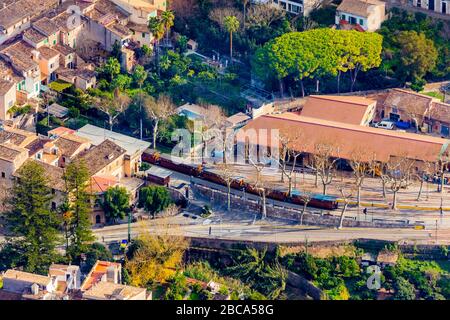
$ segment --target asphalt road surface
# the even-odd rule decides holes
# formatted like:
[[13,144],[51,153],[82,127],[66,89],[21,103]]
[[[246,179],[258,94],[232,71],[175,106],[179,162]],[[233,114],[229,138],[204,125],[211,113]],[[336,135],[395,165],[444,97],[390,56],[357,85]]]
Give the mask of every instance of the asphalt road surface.
[[[147,221],[143,223],[132,224],[132,238],[141,232],[164,233],[194,237],[217,238],[241,240],[281,243],[312,241],[338,241],[362,238],[404,242],[409,243],[417,243],[436,244],[446,244],[450,243],[450,229],[427,230],[403,229],[379,229],[357,228],[345,228],[341,230],[308,226],[302,226],[260,221],[236,222],[223,222],[219,220],[198,218],[194,219],[180,215],[175,217]],[[104,242],[116,241],[127,238],[128,225],[116,225],[93,230],[98,240]]]

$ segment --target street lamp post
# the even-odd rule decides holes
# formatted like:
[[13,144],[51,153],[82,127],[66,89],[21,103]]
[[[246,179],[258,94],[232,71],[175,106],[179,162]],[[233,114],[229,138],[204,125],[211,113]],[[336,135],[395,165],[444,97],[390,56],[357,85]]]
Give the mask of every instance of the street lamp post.
[[438,241],[438,221],[436,218],[436,222],[434,223],[436,223],[435,238],[435,242],[437,245]]

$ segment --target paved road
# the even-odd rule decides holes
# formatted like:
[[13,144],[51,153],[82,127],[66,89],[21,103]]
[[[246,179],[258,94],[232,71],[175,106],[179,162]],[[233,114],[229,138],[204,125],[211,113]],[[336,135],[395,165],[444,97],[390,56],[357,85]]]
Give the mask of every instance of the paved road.
[[[427,211],[400,211],[394,212],[387,210],[384,208],[369,207],[367,215],[362,214],[362,209],[359,210],[355,207],[349,207],[346,213],[346,217],[351,217],[358,221],[372,221],[372,219],[387,220],[400,220],[404,221],[409,220],[410,225],[419,224],[423,224],[430,228],[435,226],[437,220],[440,228],[450,228],[450,214],[446,212],[442,216],[439,212]],[[175,179],[174,183],[184,183],[189,184],[191,181],[226,193],[227,189],[226,187],[200,179],[190,177],[180,173],[174,173],[173,176]],[[281,206],[291,208],[297,210],[302,210],[302,206],[290,203],[269,199],[267,199],[267,206]],[[232,189],[231,193],[237,196],[246,198],[256,202],[260,200],[259,196]],[[341,210],[338,209],[333,211],[323,210],[323,212],[334,215],[340,216]],[[308,208],[307,211],[310,212],[320,213],[321,209],[312,208]]]
[[[219,218],[204,219],[200,218],[194,220],[180,215],[175,217],[160,219],[144,223],[136,223],[132,225],[132,238],[144,230],[151,233],[166,232],[170,234],[194,237],[216,238],[257,241],[274,242],[278,243],[312,241],[334,241],[355,239],[360,238],[410,242],[434,244],[436,240],[436,230],[392,229],[349,228],[340,230],[306,226],[301,226],[289,224],[278,221],[254,221],[250,218],[243,221],[224,221]],[[109,242],[127,238],[127,225],[117,225],[94,230],[99,241]],[[439,244],[450,243],[450,229],[437,229],[437,239]]]

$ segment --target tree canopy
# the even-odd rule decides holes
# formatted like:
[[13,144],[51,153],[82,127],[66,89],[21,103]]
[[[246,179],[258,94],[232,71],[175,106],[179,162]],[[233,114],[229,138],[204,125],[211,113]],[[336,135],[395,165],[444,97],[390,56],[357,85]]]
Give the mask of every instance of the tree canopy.
[[130,196],[128,192],[125,187],[116,186],[111,188],[110,188],[105,192],[104,196],[104,200],[102,206],[104,212],[108,220],[115,224],[118,219],[123,219],[130,209],[129,200],[130,202]]
[[16,238],[13,242],[16,252],[20,252],[22,262],[26,271],[42,273],[52,262],[56,255],[55,249],[59,239],[58,232],[59,220],[56,211],[50,209],[50,202],[52,198],[51,190],[48,186],[49,182],[46,176],[43,167],[35,162],[27,162],[17,172],[20,179],[15,180],[8,202],[9,202],[11,210],[5,213],[6,224]]
[[343,72],[350,72],[352,79],[352,89],[359,71],[366,71],[381,64],[382,36],[375,33],[365,33],[354,31],[327,29],[315,29],[307,31],[287,33],[270,41],[256,51],[253,61],[253,69],[256,74],[266,80],[274,75],[280,82],[280,91],[283,91],[282,84],[283,79],[290,77],[301,81],[306,78],[313,78],[317,79],[325,75],[336,76]]

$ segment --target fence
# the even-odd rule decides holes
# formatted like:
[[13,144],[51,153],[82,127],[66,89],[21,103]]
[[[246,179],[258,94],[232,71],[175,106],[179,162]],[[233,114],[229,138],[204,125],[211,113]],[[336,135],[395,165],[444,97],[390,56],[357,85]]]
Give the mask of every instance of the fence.
[[[408,220],[387,220],[375,219],[372,221],[359,221],[354,217],[348,216],[344,216],[343,223],[343,227],[389,228],[412,228]],[[283,202],[266,201],[266,209],[267,217],[285,219],[293,221],[299,221],[302,213],[302,208],[293,206],[283,206]],[[340,220],[340,216],[331,214],[327,211],[319,210],[305,212],[303,216],[303,224],[308,225],[319,225],[331,227],[338,227]],[[210,201],[212,205],[220,204],[220,206],[225,207],[227,203],[227,193],[219,190],[210,188],[197,183],[191,186],[194,196]],[[236,211],[257,214],[261,213],[261,205],[260,201],[244,198],[244,195],[238,195],[231,193],[231,209]]]

